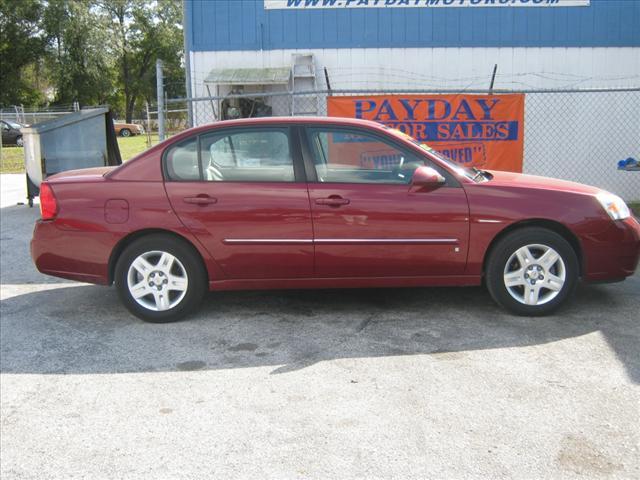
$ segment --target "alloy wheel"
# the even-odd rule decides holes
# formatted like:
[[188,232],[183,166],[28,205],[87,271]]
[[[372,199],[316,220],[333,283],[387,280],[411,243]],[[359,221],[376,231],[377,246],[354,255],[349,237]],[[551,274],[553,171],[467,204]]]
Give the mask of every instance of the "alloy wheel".
[[506,263],[503,276],[504,283],[509,294],[521,304],[534,306],[546,304],[558,296],[564,286],[567,272],[565,264],[560,254],[551,247],[540,244],[530,244],[517,249],[509,258]]
[[141,254],[130,264],[127,274],[127,286],[132,297],[140,306],[153,311],[165,311],[175,307],[181,302],[187,293],[189,282],[185,267],[174,255],[163,251],[155,250]]

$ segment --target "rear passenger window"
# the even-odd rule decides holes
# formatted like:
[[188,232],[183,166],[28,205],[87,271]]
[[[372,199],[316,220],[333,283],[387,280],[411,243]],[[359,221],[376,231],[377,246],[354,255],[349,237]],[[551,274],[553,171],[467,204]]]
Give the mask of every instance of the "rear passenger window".
[[206,181],[259,182],[291,182],[295,180],[292,156],[290,152],[288,130],[284,129],[261,129],[259,130],[246,130],[233,132],[204,134],[200,138],[200,154],[204,179]]
[[198,163],[197,138],[192,138],[171,147],[166,154],[166,172],[169,179],[180,181],[200,181],[200,172]]

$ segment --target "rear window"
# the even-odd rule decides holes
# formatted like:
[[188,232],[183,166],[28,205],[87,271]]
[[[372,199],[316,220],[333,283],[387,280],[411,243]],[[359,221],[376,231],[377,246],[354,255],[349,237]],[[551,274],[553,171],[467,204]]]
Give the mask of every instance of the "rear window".
[[199,181],[201,177],[198,163],[197,136],[170,147],[167,151],[165,159],[166,165],[166,172],[168,179],[179,181]]

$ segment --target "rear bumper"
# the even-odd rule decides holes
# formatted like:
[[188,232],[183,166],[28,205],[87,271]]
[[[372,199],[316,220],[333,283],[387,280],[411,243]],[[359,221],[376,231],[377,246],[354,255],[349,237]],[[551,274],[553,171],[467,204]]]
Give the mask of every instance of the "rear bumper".
[[46,221],[38,220],[35,225],[30,246],[32,260],[40,272],[52,276],[84,282],[105,285],[109,284],[108,264],[114,241],[113,234],[106,232],[90,232],[63,230],[57,227],[54,221]]
[[589,282],[601,282],[621,280],[634,274],[637,268],[640,257],[640,223],[633,216],[623,221],[611,222],[610,226],[600,235],[588,238],[583,246],[585,251],[585,266],[584,279]]

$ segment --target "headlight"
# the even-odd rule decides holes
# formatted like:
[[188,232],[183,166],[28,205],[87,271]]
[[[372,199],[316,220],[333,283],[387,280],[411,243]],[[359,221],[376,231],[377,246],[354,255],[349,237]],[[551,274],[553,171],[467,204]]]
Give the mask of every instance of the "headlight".
[[630,217],[630,210],[623,200],[619,197],[609,192],[601,192],[595,196],[604,209],[613,220],[623,220]]

